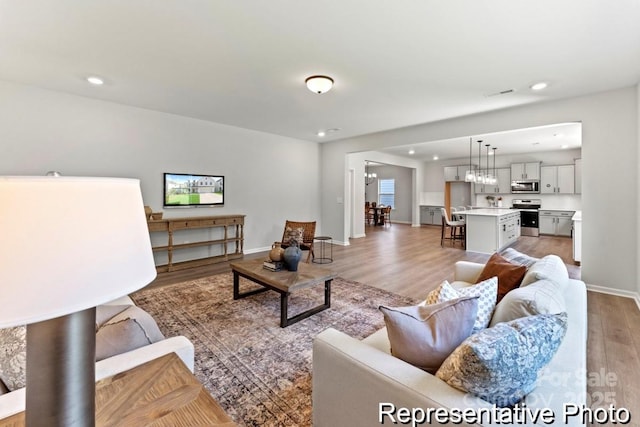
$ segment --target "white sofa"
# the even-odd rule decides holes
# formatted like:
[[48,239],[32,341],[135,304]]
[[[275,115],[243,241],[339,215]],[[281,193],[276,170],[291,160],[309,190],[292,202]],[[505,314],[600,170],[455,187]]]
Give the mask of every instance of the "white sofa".
[[[186,337],[182,336],[172,337],[123,353],[107,358],[96,363],[95,372],[96,381],[130,369],[151,360],[172,352],[176,353],[189,369],[193,372],[194,366],[194,346]],[[26,389],[22,388],[5,394],[0,395],[0,420],[25,410],[25,403]],[[108,304],[117,305],[121,305],[134,304],[132,300],[128,297],[123,297]]]
[[[315,427],[364,426],[380,425],[379,414],[379,403],[392,403],[398,408],[454,408],[458,409],[492,407],[488,402],[454,388],[438,378],[391,355],[386,327],[361,341],[334,329],[325,330],[316,337],[313,347],[313,423]],[[531,410],[547,408],[554,412],[556,425],[583,425],[581,417],[570,417],[567,424],[562,419],[564,403],[586,404],[586,359],[587,315],[586,287],[583,281],[569,279],[562,292],[565,301],[568,320],[567,333],[553,359],[542,371],[537,388],[526,397],[526,404]],[[484,265],[459,261],[455,267],[455,281],[460,282],[475,283]],[[545,425],[540,422],[534,423],[530,422],[516,425]],[[462,424],[457,425],[493,425],[489,423],[477,424]],[[385,424],[394,424],[387,418]]]

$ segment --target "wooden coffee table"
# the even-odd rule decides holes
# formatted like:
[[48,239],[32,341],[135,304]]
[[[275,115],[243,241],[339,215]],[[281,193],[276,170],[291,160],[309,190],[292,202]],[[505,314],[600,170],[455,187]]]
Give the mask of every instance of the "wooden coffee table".
[[[284,328],[330,307],[331,281],[336,277],[335,273],[325,268],[306,263],[300,263],[296,272],[284,270],[275,272],[263,268],[263,259],[251,259],[247,260],[235,261],[230,264],[233,274],[233,296],[235,300],[270,290],[280,293],[281,297],[281,313],[280,326]],[[324,304],[312,308],[289,318],[288,313],[288,299],[292,292],[317,285],[324,283]],[[264,287],[242,293],[240,293],[239,284],[241,276]]]

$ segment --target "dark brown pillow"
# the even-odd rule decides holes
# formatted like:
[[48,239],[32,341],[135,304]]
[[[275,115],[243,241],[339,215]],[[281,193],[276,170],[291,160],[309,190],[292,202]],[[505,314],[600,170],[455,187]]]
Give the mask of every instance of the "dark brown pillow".
[[527,270],[526,266],[513,264],[508,261],[497,253],[495,253],[490,257],[480,275],[478,278],[476,283],[483,281],[495,276],[498,276],[498,288],[497,303],[510,291],[518,287],[525,275]]

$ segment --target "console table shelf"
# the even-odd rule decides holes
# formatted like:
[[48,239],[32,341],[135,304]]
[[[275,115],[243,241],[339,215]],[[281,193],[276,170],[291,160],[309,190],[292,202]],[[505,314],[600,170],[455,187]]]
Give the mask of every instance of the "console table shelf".
[[[169,272],[223,262],[243,257],[244,229],[243,231],[245,215],[224,215],[220,216],[169,218],[148,221],[149,233],[167,233],[167,244],[152,247],[154,252],[167,252],[167,263],[156,266],[158,273]],[[174,243],[174,233],[181,230],[206,229],[223,228],[223,237],[219,239],[180,243]],[[220,254],[185,261],[173,262],[174,254],[176,250],[200,247],[220,246]]]

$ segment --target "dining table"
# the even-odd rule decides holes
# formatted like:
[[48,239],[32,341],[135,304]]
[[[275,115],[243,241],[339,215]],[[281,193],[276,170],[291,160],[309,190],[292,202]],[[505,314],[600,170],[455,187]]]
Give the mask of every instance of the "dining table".
[[374,220],[374,225],[378,226],[379,224],[380,226],[384,225],[384,211],[386,207],[384,206],[374,206],[376,207],[371,206],[370,208],[373,212]]

